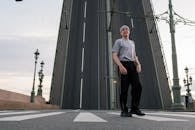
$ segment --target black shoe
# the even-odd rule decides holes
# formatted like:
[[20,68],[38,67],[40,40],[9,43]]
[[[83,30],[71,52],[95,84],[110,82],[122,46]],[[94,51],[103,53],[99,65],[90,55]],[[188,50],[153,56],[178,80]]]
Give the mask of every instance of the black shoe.
[[146,114],[142,112],[138,109],[139,110],[131,110],[130,112],[133,114],[135,114],[139,116],[144,116]]
[[129,112],[123,112],[125,111],[121,112],[121,115],[119,116],[124,117],[132,117],[132,114]]

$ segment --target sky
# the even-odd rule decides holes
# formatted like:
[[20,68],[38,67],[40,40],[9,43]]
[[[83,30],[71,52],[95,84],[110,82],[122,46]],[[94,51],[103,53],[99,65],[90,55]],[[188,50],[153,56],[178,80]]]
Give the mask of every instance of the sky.
[[[57,41],[59,27],[62,7],[63,0],[24,0],[21,2],[15,2],[15,0],[0,0],[0,49],[0,89],[21,93],[29,96],[32,89],[33,80],[34,64],[34,53],[38,48],[40,53],[38,60],[37,71],[41,70],[40,69],[40,62],[44,60],[45,66],[44,64],[43,72],[45,76],[43,80],[43,96],[47,101],[49,98],[50,88],[53,69],[53,65],[55,56],[55,52]],[[187,66],[189,69],[189,73],[195,80],[195,65],[195,60],[193,60],[195,44],[195,26],[190,26],[180,23],[176,25],[176,32],[175,36],[176,40],[177,57],[178,63],[178,70],[180,81],[181,88],[181,93],[185,95],[185,88],[183,84],[183,79],[185,76],[184,68]],[[169,71],[170,80],[172,83],[172,72],[171,49],[171,41],[169,29],[169,25],[164,21],[159,20],[161,21],[157,21],[161,42],[163,46],[168,69]],[[174,10],[180,15],[191,20],[195,21],[195,16],[193,13],[195,11],[194,4],[195,6],[195,1],[193,0],[184,1],[180,0],[172,0]],[[168,10],[168,0],[152,0],[155,14],[160,14]],[[195,98],[195,81],[193,80],[192,92]],[[39,85],[38,77],[36,77],[35,91],[37,94],[37,86]]]
[[[195,47],[195,26],[184,25],[183,23],[179,23],[175,25],[175,40],[177,55],[178,69],[178,73],[180,81],[181,90],[181,94],[186,94],[186,87],[184,87],[183,78],[184,80],[185,74],[185,70],[184,72],[185,67],[189,67],[189,75],[193,78],[194,78],[192,86],[190,86],[190,89],[192,89],[192,93],[194,98],[195,98],[195,60],[193,60],[193,55],[195,55],[194,49]],[[164,49],[166,60],[169,72],[170,79],[172,85],[172,80],[173,74],[172,69],[172,65],[171,44],[171,40],[169,28],[168,22],[167,24],[166,21],[160,20],[161,21],[157,21],[160,37],[160,39]],[[191,0],[185,1],[186,2],[179,0],[172,0],[173,8],[176,13],[183,17],[191,20],[195,22],[195,17],[194,13],[195,9],[193,5],[195,4],[195,1]],[[152,0],[155,15],[156,14],[161,14],[166,11],[168,10],[168,0]],[[164,17],[168,17],[168,15],[164,15]]]

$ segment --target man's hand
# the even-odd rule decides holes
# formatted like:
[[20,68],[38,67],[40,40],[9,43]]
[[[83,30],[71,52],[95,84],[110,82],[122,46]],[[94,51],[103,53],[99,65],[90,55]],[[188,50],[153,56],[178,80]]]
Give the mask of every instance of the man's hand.
[[127,73],[127,72],[126,68],[122,65],[120,65],[119,68],[121,74],[126,75]]
[[136,67],[137,72],[140,73],[141,71],[141,65],[139,64],[137,64]]
[[121,63],[118,57],[118,53],[114,52],[113,54],[112,52],[114,62],[118,65],[119,69],[121,74],[126,75],[127,74],[127,70],[126,69]]

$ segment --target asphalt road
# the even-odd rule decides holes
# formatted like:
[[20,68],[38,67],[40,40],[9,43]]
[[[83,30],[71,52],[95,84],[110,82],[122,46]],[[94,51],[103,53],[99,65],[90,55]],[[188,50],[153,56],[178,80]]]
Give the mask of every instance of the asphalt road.
[[143,111],[148,115],[141,117],[134,115],[132,117],[122,118],[119,116],[120,112],[118,111],[97,111],[93,110],[89,111],[79,110],[57,110],[53,111],[49,110],[35,111],[25,111],[23,110],[19,111],[13,110],[11,111],[0,111],[0,130],[55,130],[53,129],[60,130],[117,130],[194,130],[195,124],[194,125],[195,119],[195,112],[176,112],[154,111]]
[[[98,60],[100,60],[99,56],[104,54],[106,45],[103,42],[100,44],[101,41],[106,41],[105,35],[104,33],[100,34],[100,29],[106,30],[106,28],[102,27],[105,24],[105,1],[101,0],[97,0],[93,1],[89,0],[74,0],[73,3],[70,35],[68,49],[68,53],[66,73],[64,93],[63,103],[63,108],[79,108],[96,109],[100,106],[101,98],[103,99],[102,102],[105,102],[104,96],[109,97],[104,93],[106,93],[104,85],[100,85],[100,80],[105,80],[103,77],[105,77],[105,58],[101,58],[102,62]],[[101,62],[103,64],[102,71],[104,75],[100,77],[103,79],[99,79],[100,75],[100,66]],[[103,93],[100,98],[100,92]],[[104,12],[101,13],[102,9]],[[101,91],[100,88],[100,86],[102,87]],[[100,38],[101,36],[105,38]]]

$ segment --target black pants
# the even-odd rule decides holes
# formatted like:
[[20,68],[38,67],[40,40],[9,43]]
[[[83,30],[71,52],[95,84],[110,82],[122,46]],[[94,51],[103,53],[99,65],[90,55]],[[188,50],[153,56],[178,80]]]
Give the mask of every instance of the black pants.
[[132,88],[131,89],[131,94],[132,98],[131,103],[131,110],[137,110],[139,106],[140,100],[142,89],[142,88],[137,71],[136,72],[136,67],[134,63],[135,62],[129,61],[121,61],[121,62],[123,65],[127,70],[127,74],[125,75],[121,74],[121,86],[120,101],[121,111],[128,111],[127,105],[127,101],[129,85],[131,84]]

